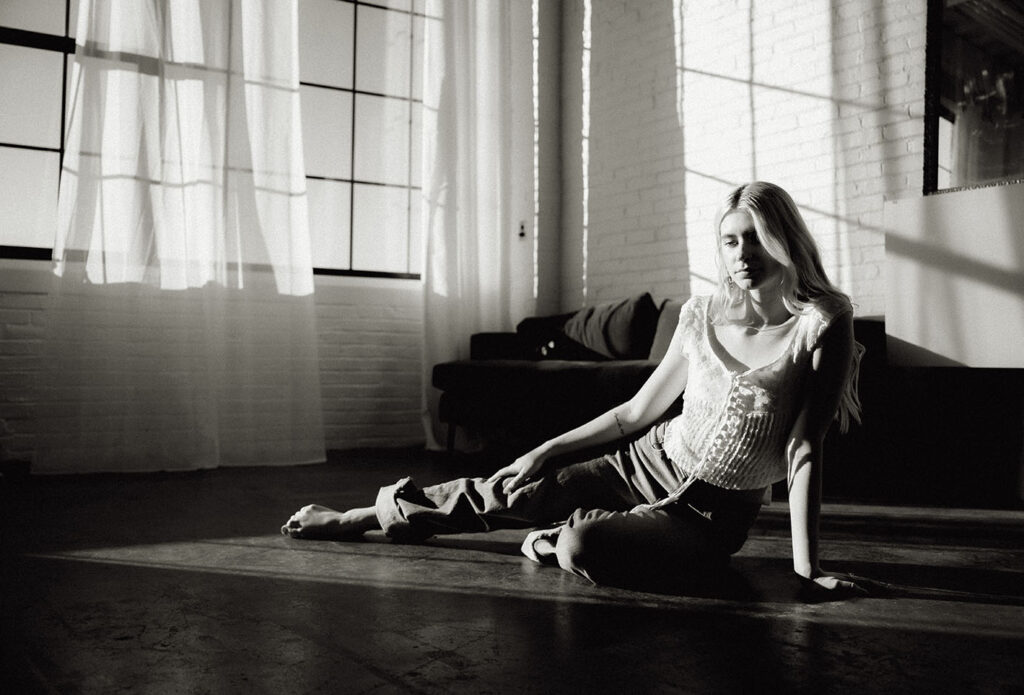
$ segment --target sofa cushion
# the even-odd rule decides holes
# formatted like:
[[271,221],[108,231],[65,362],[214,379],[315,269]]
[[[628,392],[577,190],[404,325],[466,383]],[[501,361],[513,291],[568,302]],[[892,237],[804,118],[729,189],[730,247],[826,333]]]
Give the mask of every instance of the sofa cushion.
[[666,299],[662,303],[654,339],[651,348],[648,359],[659,363],[667,353],[669,345],[673,337],[678,324],[679,316],[683,302],[675,299]]
[[526,359],[537,360],[588,360],[595,361],[608,359],[607,357],[590,349],[567,336],[564,331],[565,324],[575,314],[568,313],[556,315],[524,318],[516,327],[516,335],[522,356]]
[[470,359],[478,360],[499,359],[524,359],[516,333],[506,332],[480,332],[470,336]]
[[553,336],[539,347],[536,355],[537,359],[565,361],[589,361],[598,362],[611,360],[607,356],[593,350],[562,333]]
[[564,333],[570,339],[610,359],[647,360],[658,324],[659,310],[648,292],[638,296],[614,302],[604,303],[582,309],[574,314],[565,324]]

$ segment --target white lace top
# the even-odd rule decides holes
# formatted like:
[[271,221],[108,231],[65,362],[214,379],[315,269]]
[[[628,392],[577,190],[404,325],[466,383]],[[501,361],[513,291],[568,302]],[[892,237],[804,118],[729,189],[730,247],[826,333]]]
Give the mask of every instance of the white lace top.
[[789,347],[776,361],[759,368],[740,372],[728,368],[713,346],[708,315],[710,296],[692,297],[682,308],[676,332],[682,334],[682,349],[689,362],[683,412],[668,423],[663,444],[666,453],[684,474],[727,489],[757,489],[783,479],[787,475],[786,442],[796,416],[804,380],[809,372],[810,360],[825,330],[837,316],[851,309],[838,306],[834,312],[817,306],[798,316]]

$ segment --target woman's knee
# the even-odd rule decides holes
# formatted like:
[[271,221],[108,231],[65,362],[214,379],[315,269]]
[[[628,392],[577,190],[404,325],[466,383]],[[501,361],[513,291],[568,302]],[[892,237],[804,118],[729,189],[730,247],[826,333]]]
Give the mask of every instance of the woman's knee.
[[677,521],[670,514],[657,512],[644,513],[577,510],[568,520],[559,535],[555,548],[555,555],[561,568],[600,584],[630,586],[665,575],[674,576],[687,572],[706,558],[708,539],[703,530]]
[[590,535],[585,527],[573,526],[566,526],[559,535],[555,547],[555,553],[559,566],[564,570],[589,578],[587,571],[588,559],[588,549],[592,544],[587,539]]
[[586,578],[596,583],[603,583],[608,573],[609,559],[618,556],[621,561],[621,554],[616,551],[607,531],[607,525],[602,518],[594,518],[591,513],[576,511],[559,533],[555,548],[555,555],[561,568]]

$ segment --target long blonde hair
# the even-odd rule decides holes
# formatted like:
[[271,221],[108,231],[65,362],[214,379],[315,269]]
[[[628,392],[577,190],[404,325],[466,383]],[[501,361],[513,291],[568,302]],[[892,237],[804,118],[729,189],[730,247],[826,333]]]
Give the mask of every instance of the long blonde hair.
[[[852,309],[851,299],[832,283],[825,272],[817,246],[791,196],[782,188],[772,183],[756,181],[738,187],[731,192],[716,217],[715,232],[717,240],[724,217],[736,211],[743,211],[750,215],[759,241],[771,257],[781,264],[783,273],[780,289],[783,303],[791,314],[799,315],[816,306],[827,306],[832,312]],[[721,254],[721,246],[718,242],[716,256],[719,278],[718,286],[713,294],[710,309],[713,321],[730,322],[729,311],[744,304],[745,291],[732,283]],[[841,430],[846,431],[851,418],[860,423],[860,406],[857,390],[859,362],[865,348],[855,341],[853,365],[843,389],[837,414]]]

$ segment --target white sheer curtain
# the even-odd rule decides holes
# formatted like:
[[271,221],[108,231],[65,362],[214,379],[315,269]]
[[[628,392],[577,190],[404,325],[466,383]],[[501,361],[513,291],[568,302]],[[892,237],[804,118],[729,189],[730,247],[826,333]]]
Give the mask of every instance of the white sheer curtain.
[[311,262],[299,113],[296,0],[82,0],[70,87],[66,148],[59,201],[59,223],[54,254],[57,275],[44,353],[47,361],[35,471],[134,471],[313,462],[324,458]]
[[532,218],[532,203],[524,211],[520,193],[527,187],[532,198],[532,156],[513,156],[515,117],[528,118],[532,110],[532,64],[515,58],[532,45],[531,3],[513,0],[436,0],[427,3],[427,15],[443,17],[441,22],[427,22],[424,86],[423,224],[426,247],[424,275],[424,424],[429,448],[437,448],[444,439],[437,418],[437,392],[431,385],[431,369],[438,362],[467,358],[471,333],[511,329],[512,292],[510,250],[518,219]]

